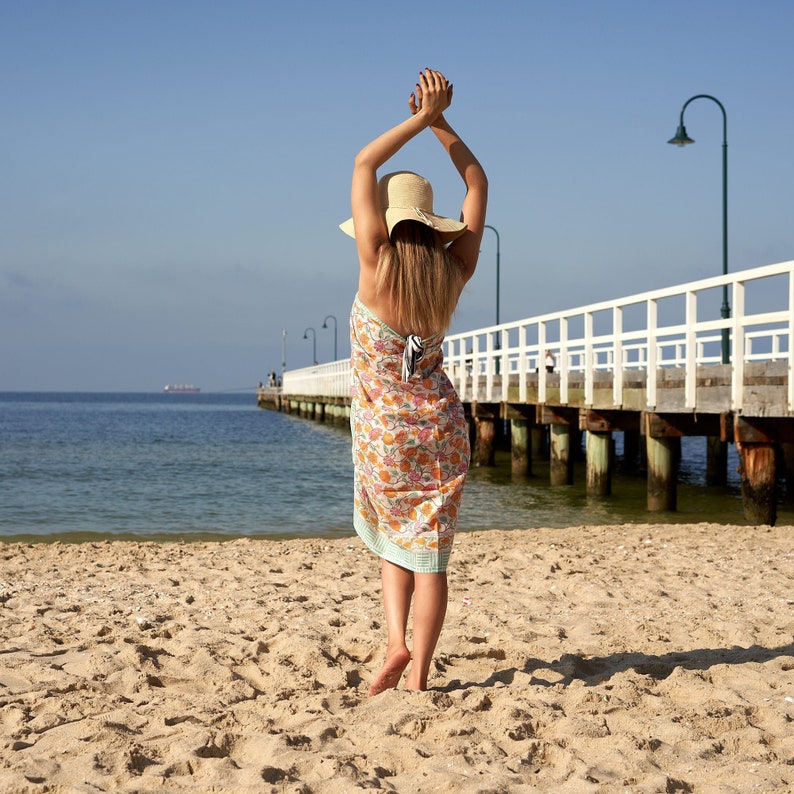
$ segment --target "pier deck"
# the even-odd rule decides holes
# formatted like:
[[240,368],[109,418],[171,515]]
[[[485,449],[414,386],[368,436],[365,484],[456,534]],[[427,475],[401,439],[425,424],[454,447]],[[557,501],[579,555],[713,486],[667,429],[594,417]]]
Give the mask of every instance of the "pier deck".
[[[514,469],[531,468],[529,435],[544,428],[550,443],[552,484],[571,482],[571,437],[586,432],[588,492],[607,495],[611,487],[611,433],[624,432],[630,447],[644,448],[648,472],[648,506],[651,511],[676,509],[675,476],[681,436],[700,435],[709,437],[708,481],[715,484],[725,477],[726,443],[735,443],[739,452],[745,517],[755,524],[773,524],[776,517],[776,486],[779,475],[794,472],[794,262],[785,262],[644,294],[448,336],[445,341],[445,368],[471,416],[474,465],[488,465],[492,460],[496,421],[509,422]],[[261,406],[346,422],[349,403],[349,361],[340,361],[283,373],[283,389],[261,389],[257,398]],[[732,317],[717,317],[716,299],[726,285],[731,290]],[[555,370],[548,372],[544,361],[548,351],[555,357]]]

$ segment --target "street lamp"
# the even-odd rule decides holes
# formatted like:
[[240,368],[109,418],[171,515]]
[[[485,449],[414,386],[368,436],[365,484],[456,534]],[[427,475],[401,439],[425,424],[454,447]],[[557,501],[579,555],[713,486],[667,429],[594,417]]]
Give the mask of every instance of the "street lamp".
[[500,301],[500,239],[498,231],[495,227],[486,224],[484,227],[493,231],[496,236],[496,318],[496,325],[499,325],[500,313],[499,309]]
[[308,339],[308,332],[311,331],[313,336],[313,363],[317,365],[316,344],[316,332],[313,327],[309,327],[305,330],[303,339]]
[[[682,147],[696,142],[687,135],[684,123],[684,112],[689,103],[696,99],[702,98],[709,99],[716,103],[722,111],[723,121],[722,164],[722,181],[723,275],[728,275],[727,216],[727,118],[725,109],[721,102],[711,95],[700,94],[692,97],[685,102],[681,110],[678,128],[674,137],[667,142]],[[729,328],[722,328],[722,363],[729,363],[730,359],[729,348]],[[726,282],[723,286],[723,299],[721,309],[721,317],[726,320],[730,315],[730,308],[728,302],[728,286]]]
[[[499,310],[500,296],[500,237],[496,228],[487,224],[483,227],[493,231],[496,236],[496,319],[496,325],[499,325],[500,314]],[[499,350],[501,346],[500,343],[500,333],[496,332],[495,349]],[[500,368],[500,361],[497,357],[496,364],[496,373],[499,374]]]
[[324,318],[322,329],[328,329],[327,320],[332,318],[334,322],[334,361],[338,361],[337,346],[337,318],[333,315],[329,315]]

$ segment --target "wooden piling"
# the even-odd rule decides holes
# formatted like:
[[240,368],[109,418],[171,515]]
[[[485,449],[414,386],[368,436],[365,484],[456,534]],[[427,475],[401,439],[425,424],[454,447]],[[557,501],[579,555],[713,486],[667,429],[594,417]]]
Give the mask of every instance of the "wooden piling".
[[579,416],[579,410],[565,406],[550,406],[546,404],[538,406],[537,418],[540,423],[549,426],[550,466],[550,485],[569,485],[573,483],[573,466],[572,431],[575,426],[578,432]]
[[550,424],[550,485],[569,485],[573,483],[573,459],[571,453],[571,429],[568,424]]
[[774,444],[762,443],[738,443],[737,447],[740,459],[740,474],[744,517],[753,524],[774,525],[776,520],[776,482],[775,449]]
[[495,465],[495,437],[496,431],[495,424],[496,414],[490,407],[484,406],[476,402],[472,402],[471,411],[474,427],[474,442],[472,450],[472,464],[476,466],[485,466],[489,467]]
[[511,453],[512,473],[520,475],[528,475],[532,473],[532,464],[530,434],[530,427],[529,422],[525,419],[510,419],[511,441]]
[[505,401],[500,407],[500,414],[506,426],[509,421],[509,436],[506,432],[508,445],[511,455],[511,466],[513,474],[520,476],[528,476],[532,474],[532,460],[533,456],[532,441],[532,433],[536,426],[535,421],[536,412],[533,407],[512,404]]
[[677,507],[677,494],[676,461],[680,447],[680,438],[665,437],[659,438],[646,437],[647,455],[647,502],[648,510],[652,512],[665,511],[675,511]]
[[777,513],[776,462],[776,449],[775,440],[781,436],[784,429],[777,420],[769,418],[736,416],[734,420],[734,437],[740,462],[739,469],[740,474],[744,516],[750,523],[757,524],[774,525]]
[[494,443],[495,431],[494,418],[483,418],[475,416],[474,420],[475,426],[475,442],[472,459],[475,466],[493,466],[495,461]]
[[648,412],[645,416],[645,430],[647,469],[647,502],[648,510],[653,512],[666,511],[675,511],[677,507],[677,475],[681,452],[681,437],[684,433],[677,425],[674,417]]
[[607,496],[611,494],[612,476],[612,432],[602,432],[588,431],[586,443],[586,490],[589,495],[602,496]]
[[627,414],[621,411],[597,409],[584,409],[580,412],[579,429],[587,432],[586,451],[587,494],[606,496],[611,494],[615,455],[613,433],[620,430],[633,432],[638,435],[636,415]]

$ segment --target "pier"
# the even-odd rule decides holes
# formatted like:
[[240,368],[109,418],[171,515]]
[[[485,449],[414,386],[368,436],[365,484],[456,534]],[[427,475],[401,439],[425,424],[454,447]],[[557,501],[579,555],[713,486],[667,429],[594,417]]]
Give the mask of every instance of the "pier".
[[[606,496],[611,493],[614,433],[624,433],[624,450],[636,450],[647,467],[647,502],[649,511],[671,511],[677,507],[676,473],[682,436],[704,436],[708,441],[706,484],[721,484],[727,477],[727,443],[737,445],[745,519],[754,524],[775,524],[778,480],[794,475],[794,260],[688,283],[678,286],[447,336],[444,343],[445,368],[466,407],[472,434],[472,465],[491,465],[499,430],[507,426],[513,471],[531,473],[533,452],[540,436],[548,440],[551,485],[566,485],[573,481],[573,450],[585,435],[587,493]],[[349,362],[345,360],[283,373],[283,388],[260,388],[257,397],[260,406],[328,421],[349,421]],[[719,301],[726,287],[730,296],[731,317],[720,317]],[[547,350],[554,358],[554,367],[546,371]]]

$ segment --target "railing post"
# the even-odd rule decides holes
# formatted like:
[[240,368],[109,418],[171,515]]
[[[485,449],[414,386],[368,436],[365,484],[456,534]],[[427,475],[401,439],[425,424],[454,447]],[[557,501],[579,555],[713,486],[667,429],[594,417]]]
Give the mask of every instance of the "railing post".
[[616,408],[620,408],[623,403],[622,393],[623,389],[623,341],[622,337],[623,331],[623,312],[622,307],[617,306],[613,308],[613,348],[614,352],[613,359],[613,403]]
[[653,409],[657,403],[657,327],[658,308],[656,299],[651,298],[647,300],[646,313],[647,318],[646,382],[646,406]]
[[508,333],[506,329],[502,328],[499,332],[500,342],[499,342],[501,354],[497,360],[498,365],[496,373],[501,375],[501,401],[507,401],[508,397],[508,390],[510,374],[508,348],[508,344],[505,343],[509,341]]
[[787,367],[787,390],[788,408],[789,412],[794,412],[794,267],[788,271],[788,314],[789,318],[788,327],[788,344]]
[[585,312],[584,317],[584,342],[585,384],[584,395],[585,405],[589,407],[593,406],[594,378],[593,327],[593,316],[592,312]]
[[559,359],[560,381],[560,402],[563,406],[568,404],[568,373],[569,365],[568,342],[568,318],[563,316],[560,320],[560,354]]
[[471,356],[472,376],[471,386],[472,390],[470,397],[472,402],[479,399],[480,364],[479,362],[480,346],[480,337],[476,333],[472,338],[472,352]]
[[486,350],[487,354],[486,363],[486,401],[491,402],[492,400],[495,363],[497,360],[494,354],[494,333],[490,331],[487,335]]
[[545,354],[546,344],[546,321],[541,321],[538,325],[538,400],[541,405],[546,403],[547,395],[547,373],[542,361]]
[[743,281],[735,281],[733,287],[733,347],[731,388],[731,409],[739,413],[743,407],[745,358],[744,349],[745,329],[743,324],[745,309],[745,285]]
[[685,337],[685,406],[692,409],[696,408],[697,363],[696,358],[696,337],[695,328],[697,313],[697,297],[693,291],[687,291],[686,296],[685,319],[686,326]]

